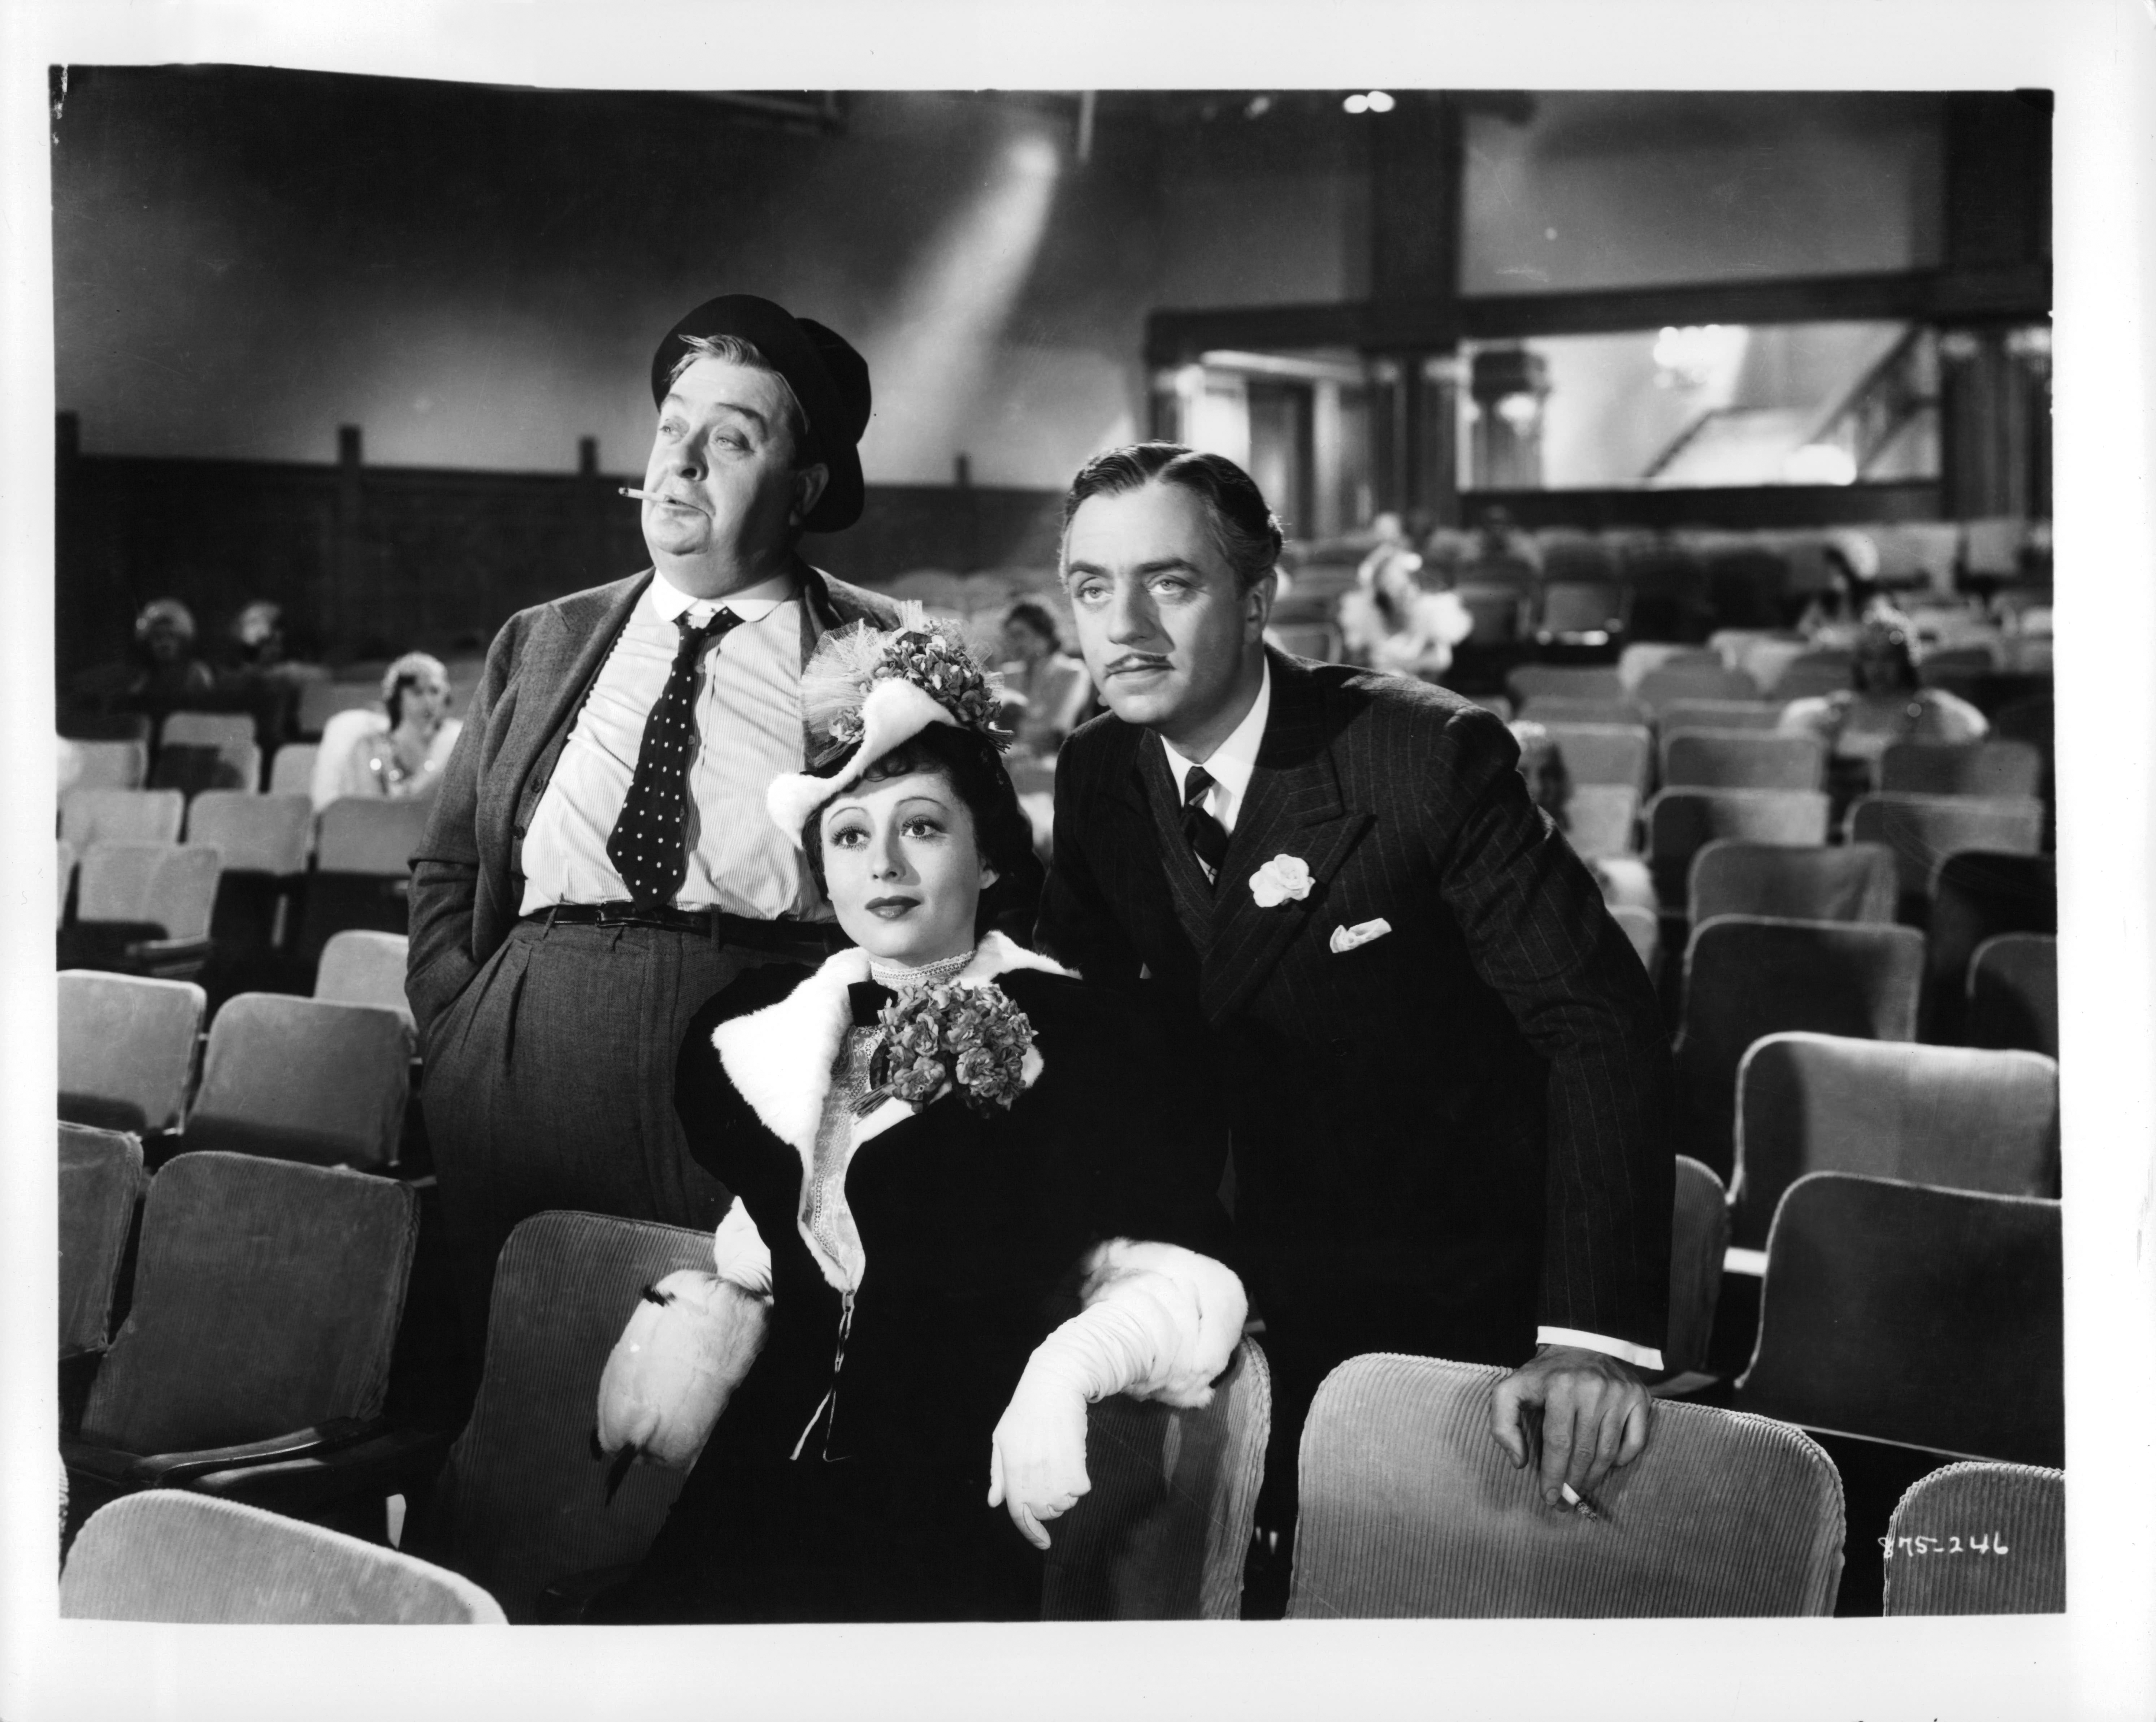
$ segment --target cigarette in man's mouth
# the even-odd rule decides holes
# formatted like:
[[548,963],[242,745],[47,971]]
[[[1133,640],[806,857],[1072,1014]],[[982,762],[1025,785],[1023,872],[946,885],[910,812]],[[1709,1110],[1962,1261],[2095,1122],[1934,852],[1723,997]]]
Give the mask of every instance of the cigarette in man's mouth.
[[630,486],[624,486],[619,487],[619,493],[625,497],[639,500],[663,501],[666,499],[658,494]]

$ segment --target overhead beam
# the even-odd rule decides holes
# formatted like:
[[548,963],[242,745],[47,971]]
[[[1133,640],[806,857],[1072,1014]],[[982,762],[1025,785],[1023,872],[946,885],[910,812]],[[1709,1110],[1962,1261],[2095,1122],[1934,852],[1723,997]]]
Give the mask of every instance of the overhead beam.
[[1145,351],[1150,366],[1177,366],[1218,348],[1270,350],[1332,347],[1367,351],[1447,351],[1462,339],[1488,340],[1716,323],[1757,325],[1831,320],[2041,321],[2051,314],[2051,270],[2047,263],[2033,261],[1992,267],[1455,299],[1447,296],[1329,304],[1155,311],[1147,319]]

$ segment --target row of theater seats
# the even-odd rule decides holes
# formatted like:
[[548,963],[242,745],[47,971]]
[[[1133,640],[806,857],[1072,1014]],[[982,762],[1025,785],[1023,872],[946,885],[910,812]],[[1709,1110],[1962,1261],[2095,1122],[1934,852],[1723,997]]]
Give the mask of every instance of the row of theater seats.
[[[518,1227],[500,1262],[479,1398],[456,1437],[402,1430],[381,1416],[390,1344],[412,1260],[417,1200],[396,1182],[215,1151],[182,1155],[146,1180],[131,1138],[61,1127],[63,1316],[100,1365],[63,1434],[70,1526],[91,1522],[70,1554],[69,1613],[131,1618],[228,1619],[213,1587],[193,1591],[174,1574],[250,1557],[265,1561],[255,1606],[305,1619],[311,1607],[392,1607],[391,1618],[495,1618],[475,1592],[405,1564],[346,1550],[374,1602],[321,1602],[323,1539],[294,1531],[289,1555],[244,1554],[275,1538],[259,1517],[107,1505],[153,1488],[339,1524],[449,1570],[518,1622],[574,1619],[583,1599],[639,1557],[680,1488],[677,1474],[637,1467],[617,1479],[588,1440],[601,1365],[644,1285],[708,1259],[701,1233],[590,1215],[547,1213]],[[1594,1520],[1543,1509],[1532,1477],[1513,1471],[1486,1435],[1492,1370],[1435,1360],[1373,1355],[1346,1363],[1322,1387],[1304,1436],[1291,1616],[1789,1615],[1832,1611],[1844,1556],[1843,1494],[1833,1466],[1803,1427],[1851,1430],[1921,1450],[1998,1454],[2004,1464],[1952,1467],[1906,1497],[1884,1531],[1889,1611],[2000,1611],[2062,1607],[2061,1473],[2027,1468],[2058,1447],[2057,1205],[1830,1173],[1803,1177],[1782,1198],[1768,1252],[1771,1295],[1734,1411],[1663,1400],[1646,1456],[1601,1487]],[[1270,1381],[1260,1344],[1247,1339],[1203,1411],[1108,1400],[1089,1413],[1093,1492],[1058,1526],[1044,1599],[1049,1618],[1234,1617],[1270,1417]],[[122,1327],[105,1332],[136,1203],[141,1239]],[[105,1545],[131,1522],[164,1544],[127,1568]]]
[[293,990],[292,969],[310,970],[329,939],[346,928],[402,931],[408,919],[408,862],[425,829],[426,804],[360,799],[335,800],[316,816],[307,795],[209,790],[187,802],[175,790],[74,789],[62,800],[56,870],[59,965],[91,967],[173,979],[203,979],[217,999],[250,987]]
[[318,968],[314,997],[250,992],[225,1000],[202,1035],[208,997],[197,984],[91,970],[64,970],[58,976],[60,1116],[71,1122],[127,1131],[147,1139],[159,1154],[182,1147],[226,1149],[319,1164],[388,1171],[403,1159],[414,1059],[411,1019],[403,995],[405,941],[402,936],[367,931],[342,933],[328,942]]

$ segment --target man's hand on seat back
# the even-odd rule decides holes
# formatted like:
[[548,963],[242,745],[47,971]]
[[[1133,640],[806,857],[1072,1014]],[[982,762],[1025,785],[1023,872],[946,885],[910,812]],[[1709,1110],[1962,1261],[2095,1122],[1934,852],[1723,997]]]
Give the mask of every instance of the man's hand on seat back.
[[1491,1433],[1517,1468],[1530,1464],[1538,1443],[1540,1483],[1546,1504],[1560,1504],[1562,1486],[1568,1483],[1577,1493],[1589,1496],[1612,1469],[1632,1462],[1647,1444],[1651,1401],[1635,1370],[1615,1357],[1589,1349],[1543,1344],[1529,1361],[1497,1383],[1492,1401]]

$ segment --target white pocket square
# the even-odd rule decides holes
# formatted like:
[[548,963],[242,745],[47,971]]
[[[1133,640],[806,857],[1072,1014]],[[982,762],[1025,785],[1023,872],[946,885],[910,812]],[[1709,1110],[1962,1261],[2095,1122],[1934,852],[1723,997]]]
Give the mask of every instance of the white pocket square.
[[1349,927],[1336,927],[1330,938],[1330,949],[1335,954],[1355,949],[1389,933],[1393,930],[1386,919],[1378,918]]

